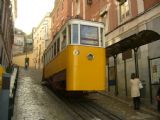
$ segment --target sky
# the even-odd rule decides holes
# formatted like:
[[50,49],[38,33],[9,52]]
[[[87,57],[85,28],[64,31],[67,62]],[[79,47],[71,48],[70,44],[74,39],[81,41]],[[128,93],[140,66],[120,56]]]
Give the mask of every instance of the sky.
[[17,18],[15,22],[15,27],[20,29],[26,33],[28,34],[32,32],[32,29],[33,27],[37,27],[38,25],[46,14],[46,13],[51,11],[53,9],[54,5],[54,0],[17,0]]

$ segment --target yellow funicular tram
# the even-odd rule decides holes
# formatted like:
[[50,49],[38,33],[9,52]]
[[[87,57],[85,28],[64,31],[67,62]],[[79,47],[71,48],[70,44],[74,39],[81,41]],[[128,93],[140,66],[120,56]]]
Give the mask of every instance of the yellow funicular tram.
[[43,76],[43,80],[49,82],[52,86],[53,88],[58,90],[75,91],[84,91],[101,90],[105,90],[106,84],[106,66],[105,68],[106,63],[104,43],[103,34],[103,30],[104,26],[103,23],[88,21],[77,19],[70,19],[72,20],[68,20],[56,35],[44,53],[44,63]]

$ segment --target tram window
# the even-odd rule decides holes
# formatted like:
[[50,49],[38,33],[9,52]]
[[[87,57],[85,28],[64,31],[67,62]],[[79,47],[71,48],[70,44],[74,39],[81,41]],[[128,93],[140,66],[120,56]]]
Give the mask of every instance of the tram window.
[[69,25],[68,28],[68,41],[69,39],[68,43],[71,44],[71,25]]
[[61,45],[61,49],[64,49],[66,45],[66,28],[62,33],[62,40]]
[[48,63],[50,60],[50,51],[48,49]]
[[47,51],[47,64],[49,61],[49,51]]
[[101,28],[100,31],[101,42],[101,46],[103,46],[103,28]]
[[49,63],[49,51],[47,54],[47,63]]
[[99,41],[98,36],[99,38],[98,33],[98,28],[96,27],[91,26],[81,25],[80,28],[81,32],[80,30],[80,42],[81,44],[90,45],[94,45],[98,46],[99,45]]
[[51,52],[52,53],[51,47],[49,51],[49,57],[50,55],[49,59],[50,57],[50,62],[52,58]]
[[56,41],[54,44],[54,56],[56,56]]
[[57,41],[57,54],[60,50],[60,38],[58,38]]
[[43,60],[44,58],[43,63],[45,66],[45,54],[43,54]]
[[52,59],[54,56],[54,48],[52,44]]
[[77,24],[73,24],[72,31],[72,42],[73,44],[77,44],[78,42],[78,25]]
[[47,64],[47,54],[45,54],[45,64]]
[[45,64],[47,64],[47,54],[45,52]]
[[46,54],[46,65],[48,62],[48,51]]
[[49,62],[50,60],[50,50],[49,48],[48,54]]

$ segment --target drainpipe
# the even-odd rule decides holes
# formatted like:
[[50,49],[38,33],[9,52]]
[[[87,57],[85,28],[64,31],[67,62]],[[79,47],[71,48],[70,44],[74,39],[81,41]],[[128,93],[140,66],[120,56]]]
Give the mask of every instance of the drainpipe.
[[114,65],[115,77],[115,94],[117,97],[118,93],[118,87],[117,74],[117,55],[112,56],[114,57]]

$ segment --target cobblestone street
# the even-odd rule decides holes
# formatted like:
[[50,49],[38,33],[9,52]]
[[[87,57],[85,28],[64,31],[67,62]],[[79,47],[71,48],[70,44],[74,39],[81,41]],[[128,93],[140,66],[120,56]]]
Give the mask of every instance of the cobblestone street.
[[46,88],[40,85],[41,78],[41,73],[34,70],[28,70],[20,69],[18,84],[16,96],[15,101],[14,113],[13,120],[70,120],[74,119],[74,116],[71,116],[71,112],[69,112],[69,108],[68,110],[65,105],[50,91]]
[[[79,116],[73,112],[70,108],[68,108],[66,104],[56,96],[49,89],[44,86],[41,85],[41,73],[42,72],[31,69],[26,70],[22,68],[20,68],[18,83],[18,84],[15,101],[14,114],[12,120],[78,120]],[[132,106],[128,105],[117,100],[111,97],[103,95],[97,93],[93,93],[88,96],[88,98],[94,100],[92,101],[96,103],[108,110],[118,115],[127,120],[159,120],[159,118],[151,114],[149,114],[145,111],[143,110],[135,111]]]

